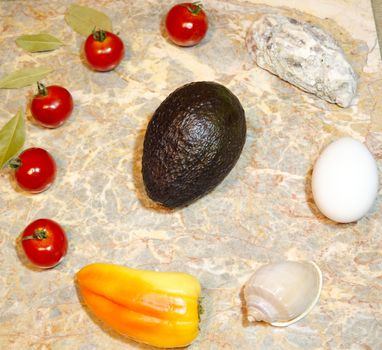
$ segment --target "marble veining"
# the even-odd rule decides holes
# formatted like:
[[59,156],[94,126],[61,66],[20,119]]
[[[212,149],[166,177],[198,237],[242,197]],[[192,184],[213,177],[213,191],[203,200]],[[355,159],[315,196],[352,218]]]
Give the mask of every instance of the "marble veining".
[[[80,52],[84,40],[64,23],[64,13],[71,0],[53,1],[0,1],[0,20],[2,53],[0,57],[0,76],[22,67],[45,64],[55,69],[44,82],[63,85],[73,94],[75,105],[73,116],[64,126],[54,130],[41,129],[32,122],[26,105],[36,88],[31,87],[15,90],[0,90],[0,126],[16,113],[19,106],[25,107],[27,116],[27,138],[25,147],[37,146],[46,148],[57,160],[59,177],[49,191],[36,195],[28,195],[17,189],[9,170],[0,171],[0,349],[14,350],[47,349],[152,349],[122,337],[95,319],[79,301],[73,279],[75,272],[85,265],[96,261],[111,262],[137,268],[185,271],[197,276],[203,287],[203,307],[200,337],[188,349],[218,350],[225,349],[340,349],[365,350],[382,348],[382,264],[381,199],[379,195],[371,211],[356,224],[335,224],[320,214],[313,201],[310,185],[312,167],[324,146],[340,136],[350,136],[365,142],[376,159],[380,173],[382,168],[382,66],[369,0],[288,1],[284,0],[203,0],[210,22],[210,30],[202,44],[191,48],[180,48],[173,45],[163,35],[163,18],[173,1],[78,0],[78,3],[100,9],[108,14],[127,47],[124,61],[116,70],[108,73],[93,73],[83,63]],[[196,80],[213,80],[225,85],[238,96],[246,112],[247,138],[242,155],[229,176],[211,193],[185,209],[174,211],[161,210],[145,195],[140,173],[143,137],[148,120],[163,99],[180,85]],[[252,22],[263,13],[274,13],[298,18],[320,26],[336,38],[359,77],[358,95],[354,107],[344,109],[299,90],[255,65],[245,47],[245,35]],[[298,323],[283,329],[246,322],[242,312],[242,286],[257,267],[284,259],[314,260],[320,267],[324,277],[321,298],[310,314]],[[42,217],[50,217],[65,226],[69,240],[69,251],[65,260],[53,270],[39,271],[28,264],[17,246],[17,236],[30,221]],[[43,31],[55,35],[66,43],[54,52],[30,54],[15,45],[16,36]]]

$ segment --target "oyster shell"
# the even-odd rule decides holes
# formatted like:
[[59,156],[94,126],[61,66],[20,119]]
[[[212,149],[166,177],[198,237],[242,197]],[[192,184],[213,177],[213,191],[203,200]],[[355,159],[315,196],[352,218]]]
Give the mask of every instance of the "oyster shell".
[[266,14],[255,21],[247,33],[246,41],[248,50],[260,67],[265,69],[305,91],[314,94],[328,102],[335,103],[342,107],[349,107],[357,91],[357,76],[351,66],[347,61],[342,50],[331,36],[318,27],[304,22],[297,21],[296,19],[274,14]]
[[314,262],[302,261],[303,262],[290,261],[282,262],[265,265],[259,268],[252,276],[244,286],[244,298],[246,303],[247,317],[250,322],[257,321],[264,321],[274,326],[284,327],[296,322],[308,314],[312,309],[318,300],[322,286],[322,275],[320,270]]

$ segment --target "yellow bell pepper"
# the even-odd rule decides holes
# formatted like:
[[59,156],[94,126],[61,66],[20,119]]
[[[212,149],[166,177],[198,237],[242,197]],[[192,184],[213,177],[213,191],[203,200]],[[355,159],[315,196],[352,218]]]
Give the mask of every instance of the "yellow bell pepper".
[[117,265],[96,263],[84,267],[76,275],[78,286],[85,303],[95,315],[118,332],[134,340],[158,347],[165,348],[182,347],[190,344],[197,336],[199,332],[199,300],[201,288],[198,280],[189,274],[173,272],[159,272],[133,269]]

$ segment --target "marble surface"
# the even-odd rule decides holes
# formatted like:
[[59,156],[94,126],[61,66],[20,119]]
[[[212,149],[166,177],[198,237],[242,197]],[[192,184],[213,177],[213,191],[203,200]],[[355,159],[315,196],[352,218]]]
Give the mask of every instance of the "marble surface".
[[[0,349],[151,349],[120,336],[90,316],[79,300],[73,280],[74,274],[84,265],[98,261],[117,263],[136,268],[185,271],[198,277],[203,287],[203,301],[205,312],[202,316],[200,336],[189,349],[337,349],[366,350],[382,348],[382,232],[381,191],[371,211],[356,224],[336,224],[323,217],[314,205],[310,188],[312,166],[323,147],[336,138],[347,135],[365,142],[382,170],[382,67],[370,0],[315,0],[265,0],[261,2],[234,0],[204,0],[210,21],[210,29],[204,42],[192,48],[175,47],[163,37],[162,20],[172,1],[79,0],[78,3],[102,9],[109,15],[127,46],[125,60],[115,71],[108,73],[93,73],[83,63],[80,53],[83,39],[64,23],[64,12],[71,1],[8,1],[0,3],[0,19],[1,37],[0,76],[22,67],[45,64],[56,70],[46,78],[45,83],[63,85],[73,93],[75,108],[72,118],[61,128],[53,130],[42,129],[31,122],[27,105],[35,87],[12,90],[0,90],[0,126],[24,106],[28,115],[26,147],[37,146],[44,147],[53,154],[58,164],[58,176],[53,186],[43,194],[29,195],[17,189],[9,170],[0,171]],[[216,190],[185,209],[174,211],[160,210],[148,200],[143,190],[140,168],[143,137],[148,120],[161,101],[178,86],[195,80],[214,80],[226,85],[239,97],[246,112],[248,132],[242,156],[234,169]],[[337,39],[360,77],[357,104],[344,110],[301,91],[256,66],[251,60],[244,44],[246,30],[257,15],[263,12],[280,12],[320,25]],[[241,288],[257,266],[282,259],[312,259],[323,269],[324,285],[319,303],[306,318],[287,328],[276,328],[260,324],[249,324],[243,319]],[[70,242],[68,255],[60,265],[48,271],[39,271],[28,264],[17,246],[17,236],[30,221],[41,217],[54,218],[66,228]],[[14,45],[17,35],[47,31],[65,41],[65,46],[51,53],[31,54]]]
[[378,37],[380,50],[382,56],[382,0],[372,0],[372,6],[374,14],[376,25]]

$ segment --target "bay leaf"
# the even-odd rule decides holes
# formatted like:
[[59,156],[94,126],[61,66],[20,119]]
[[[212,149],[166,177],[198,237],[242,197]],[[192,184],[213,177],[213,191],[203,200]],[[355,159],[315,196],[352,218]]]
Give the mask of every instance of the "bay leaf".
[[17,45],[30,52],[36,52],[51,51],[59,47],[63,44],[60,40],[53,36],[49,34],[40,33],[42,34],[25,35],[19,36],[16,40]]
[[23,68],[12,73],[0,80],[0,88],[19,88],[31,85],[42,79],[48,75],[52,70],[52,69],[45,67],[40,66],[40,67]]
[[17,153],[22,147],[25,141],[25,125],[23,113],[20,107],[15,116],[8,121],[0,131],[0,169],[13,157],[17,154]]
[[87,36],[91,34],[94,29],[101,29],[112,32],[112,24],[110,18],[105,14],[95,9],[75,4],[71,4],[67,10],[65,14],[65,19],[67,23],[73,30],[82,35]]

